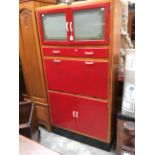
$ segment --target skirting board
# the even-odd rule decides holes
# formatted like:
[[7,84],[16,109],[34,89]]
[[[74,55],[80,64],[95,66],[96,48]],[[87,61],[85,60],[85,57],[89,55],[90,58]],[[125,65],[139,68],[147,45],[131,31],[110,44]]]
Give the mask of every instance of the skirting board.
[[110,144],[99,141],[85,136],[72,132],[67,130],[52,126],[52,132],[53,132],[60,135],[71,139],[74,140],[84,143],[85,143],[87,144],[95,147],[101,149],[108,151],[110,151],[112,143],[112,141]]

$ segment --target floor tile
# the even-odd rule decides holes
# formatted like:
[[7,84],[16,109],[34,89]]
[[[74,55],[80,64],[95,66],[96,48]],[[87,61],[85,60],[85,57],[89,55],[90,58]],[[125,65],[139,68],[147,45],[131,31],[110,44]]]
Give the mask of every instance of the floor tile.
[[41,136],[40,143],[46,147],[47,147],[55,151],[59,152],[63,155],[115,155],[115,150],[113,147],[112,150],[109,152],[105,151],[89,145],[73,140],[70,139],[59,135],[51,132],[48,132],[45,128],[41,127],[39,127],[39,128],[41,132]]

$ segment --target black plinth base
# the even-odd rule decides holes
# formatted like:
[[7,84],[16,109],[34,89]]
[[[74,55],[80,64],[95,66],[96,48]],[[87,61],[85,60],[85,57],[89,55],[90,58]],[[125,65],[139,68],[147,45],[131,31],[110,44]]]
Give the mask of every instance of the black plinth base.
[[111,143],[109,144],[110,143],[106,143],[93,139],[79,134],[66,130],[56,127],[52,126],[52,131],[55,133],[68,138],[84,143],[85,143],[87,144],[98,148],[101,149],[108,151],[110,151],[111,147]]

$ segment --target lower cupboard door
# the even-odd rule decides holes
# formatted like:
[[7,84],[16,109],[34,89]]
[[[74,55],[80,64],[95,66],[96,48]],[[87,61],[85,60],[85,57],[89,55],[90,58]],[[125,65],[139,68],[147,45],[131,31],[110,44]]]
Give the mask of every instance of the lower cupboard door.
[[105,140],[107,139],[108,129],[108,103],[105,103],[103,102],[79,98],[77,104],[78,106],[78,110],[76,114],[77,119],[77,123],[78,131],[83,134],[89,137],[90,137],[101,140]]
[[70,98],[70,97],[66,95],[62,95],[58,93],[49,93],[50,105],[51,112],[52,124],[55,126],[60,127],[65,129],[76,130],[77,125],[76,127],[75,114],[75,110],[77,109],[75,100],[77,99],[73,98]]

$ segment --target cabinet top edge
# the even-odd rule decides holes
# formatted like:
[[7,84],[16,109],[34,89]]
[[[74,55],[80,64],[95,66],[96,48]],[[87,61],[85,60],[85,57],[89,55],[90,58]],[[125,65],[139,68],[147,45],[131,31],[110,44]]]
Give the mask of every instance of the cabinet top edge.
[[57,2],[57,0],[19,0],[19,3],[30,2],[28,1],[35,2],[39,2],[51,4],[56,4]]
[[40,7],[36,8],[36,11],[46,10],[55,9],[64,8],[68,8],[70,6],[74,7],[75,6],[79,6],[87,4],[91,5],[95,4],[106,3],[111,2],[111,0],[85,0],[87,1],[82,1],[74,2],[70,5],[65,4],[61,3],[56,5],[52,5]]

